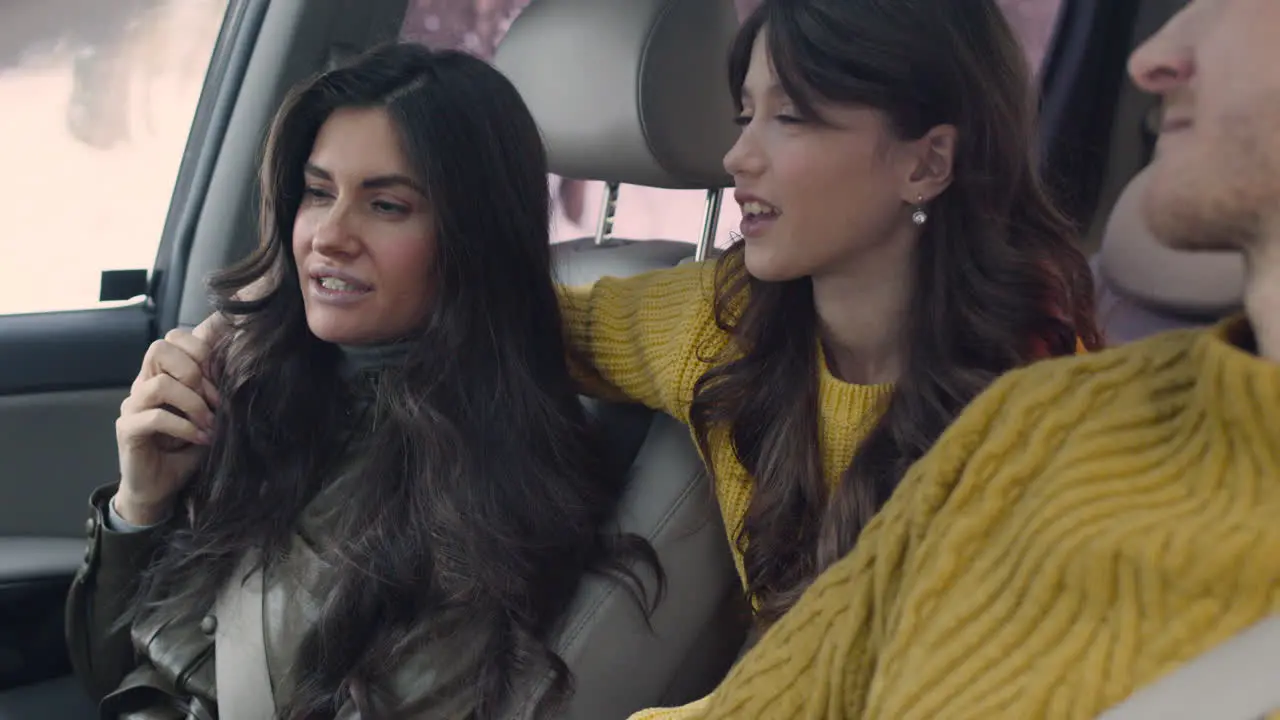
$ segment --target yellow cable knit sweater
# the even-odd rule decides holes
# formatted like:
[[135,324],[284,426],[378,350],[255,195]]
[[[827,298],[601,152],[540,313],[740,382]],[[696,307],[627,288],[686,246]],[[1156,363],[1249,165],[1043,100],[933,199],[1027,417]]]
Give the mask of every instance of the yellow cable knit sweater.
[[971,405],[915,467],[848,557],[830,569],[744,659],[697,714],[705,718],[932,720],[1052,719],[1091,720],[1132,693],[1280,608],[1280,366],[1250,354],[1248,325],[1239,320],[1208,331],[1174,332],[1109,351],[1036,365],[1007,375]]
[[[604,278],[590,288],[565,290],[562,308],[571,346],[592,368],[597,376],[587,378],[595,394],[621,396],[666,413],[687,424],[694,385],[730,340],[717,326],[712,313],[714,264],[690,264],[623,279]],[[824,471],[833,484],[840,478],[855,450],[878,417],[879,408],[891,391],[891,385],[863,386],[839,381],[820,363],[820,441]],[[730,542],[736,538],[746,514],[752,491],[751,481],[728,443],[715,443],[708,464],[715,469],[715,489]],[[743,560],[734,543],[734,558],[745,585]]]

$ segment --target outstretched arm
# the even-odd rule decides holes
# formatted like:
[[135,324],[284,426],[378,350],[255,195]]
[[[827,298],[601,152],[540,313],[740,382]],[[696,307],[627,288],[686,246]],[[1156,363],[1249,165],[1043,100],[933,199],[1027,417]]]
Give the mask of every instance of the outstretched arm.
[[702,264],[690,264],[622,279],[607,277],[586,288],[563,288],[561,305],[569,346],[570,360],[586,394],[605,398],[631,400],[687,421],[694,384],[707,368],[710,360],[723,349],[728,339],[716,326],[712,308],[712,267]]

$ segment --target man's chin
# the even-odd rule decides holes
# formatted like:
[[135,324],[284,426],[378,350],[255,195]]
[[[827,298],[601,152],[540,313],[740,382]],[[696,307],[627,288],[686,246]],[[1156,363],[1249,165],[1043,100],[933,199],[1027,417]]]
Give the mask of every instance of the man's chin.
[[1217,197],[1212,163],[1194,163],[1189,156],[1170,157],[1169,153],[1164,157],[1158,157],[1143,171],[1145,175],[1137,180],[1142,183],[1141,212],[1143,223],[1158,244],[1175,251],[1218,251],[1239,249],[1241,241],[1233,227],[1233,208],[1229,198]]
[[1221,203],[1206,202],[1204,197],[1186,188],[1173,189],[1169,192],[1161,192],[1161,188],[1153,184],[1147,188],[1142,209],[1145,229],[1151,237],[1150,241],[1171,250],[1184,252],[1238,250],[1242,241],[1238,232],[1231,230],[1230,217],[1223,215],[1228,206]]
[[1196,196],[1181,191],[1186,183],[1167,184],[1159,168],[1150,168],[1148,172],[1142,194],[1140,209],[1142,217],[1141,227],[1149,233],[1156,244],[1174,250],[1193,250],[1196,244],[1194,234],[1189,230],[1197,223],[1188,221],[1197,214],[1195,210]]
[[1194,212],[1195,208],[1191,206],[1184,206],[1178,211],[1154,217],[1148,221],[1152,236],[1156,243],[1170,250],[1182,252],[1225,252],[1240,251],[1243,241],[1238,232],[1206,215]]

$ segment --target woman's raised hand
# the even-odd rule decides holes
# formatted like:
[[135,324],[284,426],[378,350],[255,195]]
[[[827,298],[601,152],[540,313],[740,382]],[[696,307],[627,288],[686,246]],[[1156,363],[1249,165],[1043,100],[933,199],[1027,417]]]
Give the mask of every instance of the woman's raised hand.
[[219,398],[208,372],[210,346],[226,328],[216,314],[191,332],[179,329],[172,330],[149,348],[116,423],[121,481],[113,502],[116,511],[127,523],[150,526],[171,514],[174,499],[197,469],[211,441]]

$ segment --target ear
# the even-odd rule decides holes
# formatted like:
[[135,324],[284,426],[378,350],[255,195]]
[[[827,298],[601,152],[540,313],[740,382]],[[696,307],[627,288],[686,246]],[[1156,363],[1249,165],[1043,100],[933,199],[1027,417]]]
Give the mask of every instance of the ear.
[[911,205],[918,203],[921,199],[926,203],[940,195],[952,183],[958,132],[954,125],[940,125],[933,128],[922,137],[911,144],[910,156],[912,163],[907,179],[903,186],[903,201]]

